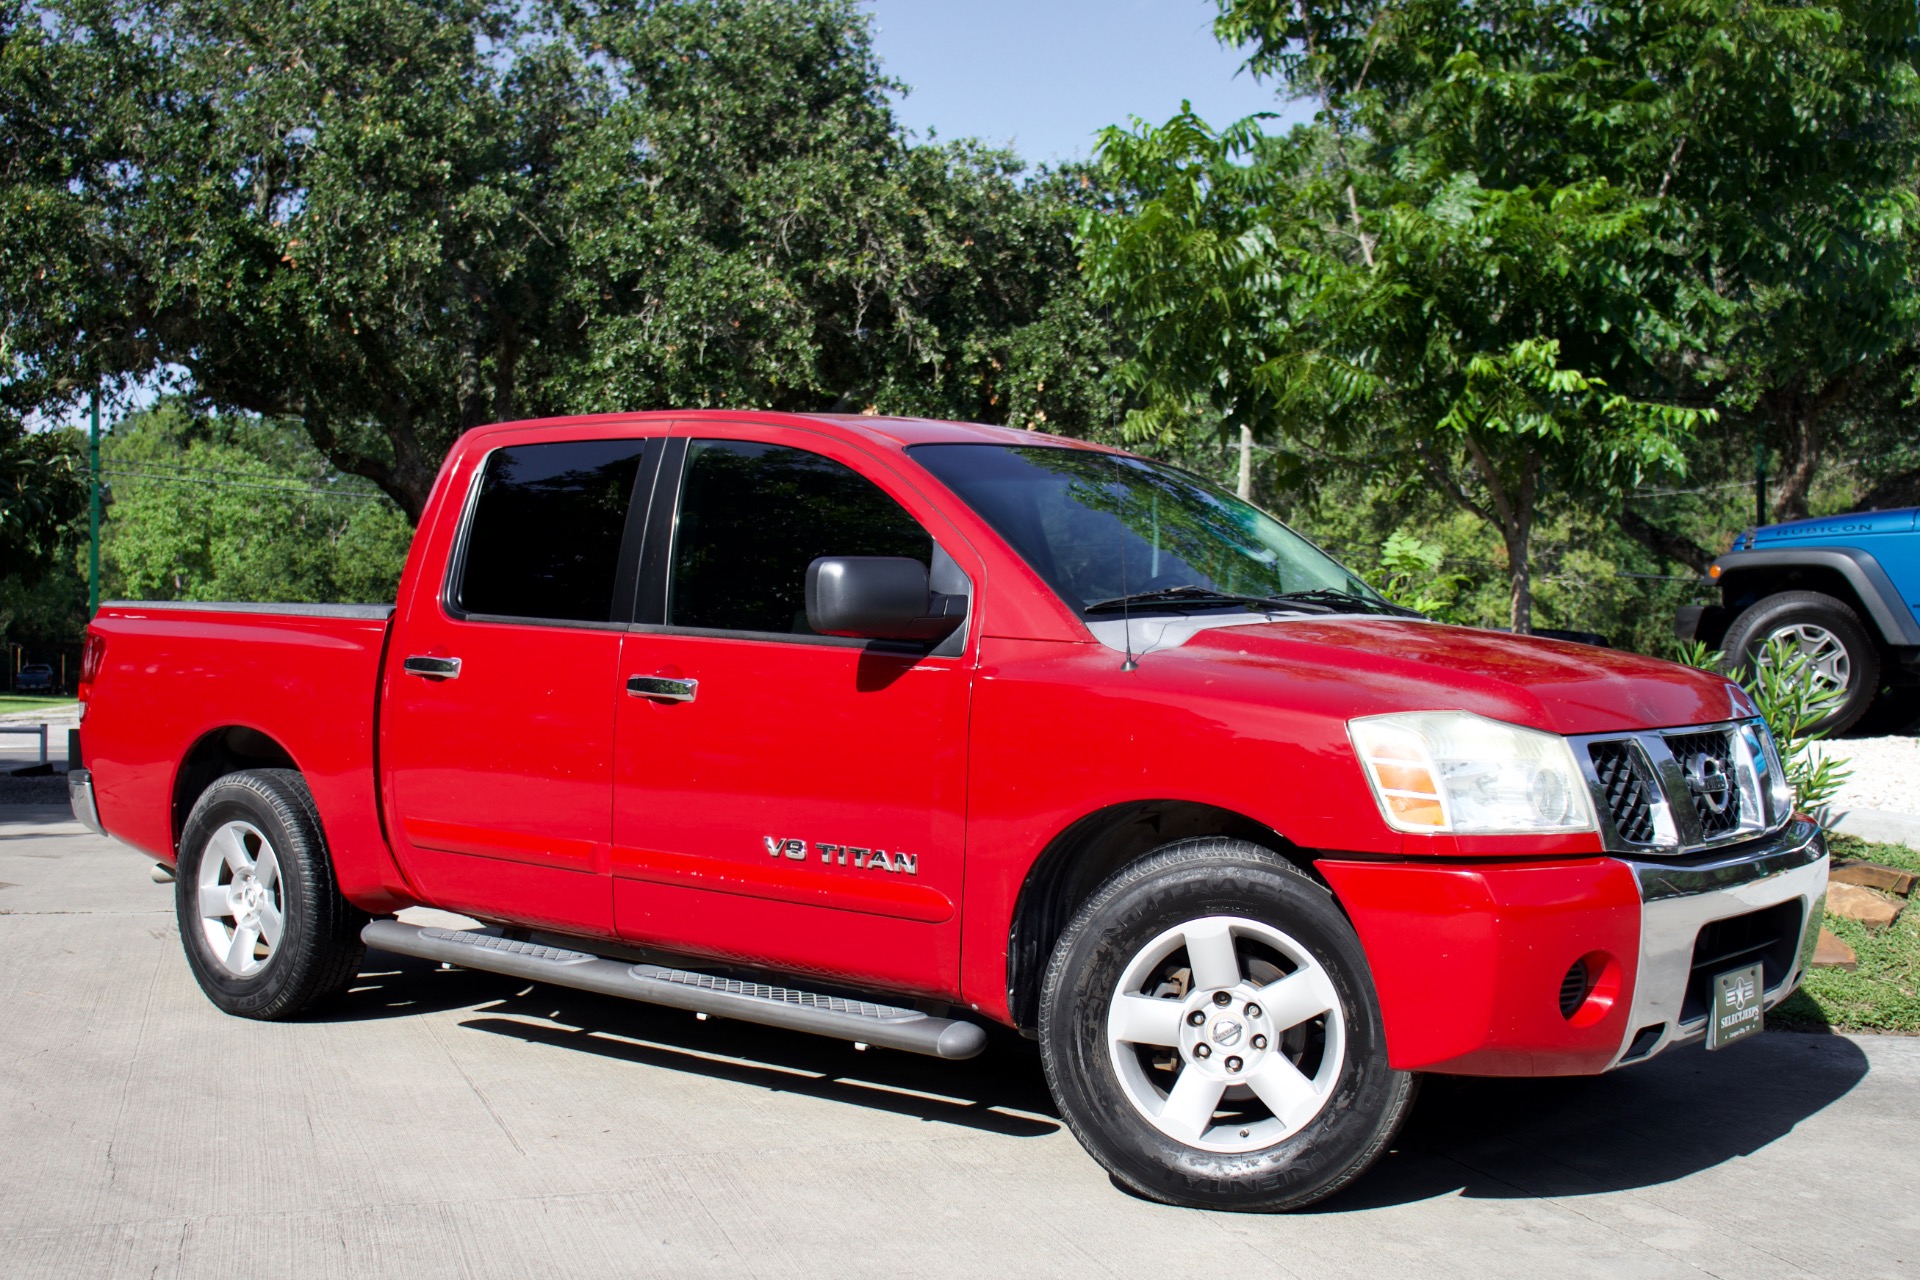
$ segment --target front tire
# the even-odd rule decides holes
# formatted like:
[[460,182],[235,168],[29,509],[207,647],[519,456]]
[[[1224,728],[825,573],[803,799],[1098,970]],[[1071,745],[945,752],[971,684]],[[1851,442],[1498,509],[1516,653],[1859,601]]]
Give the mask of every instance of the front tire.
[[1807,659],[1809,678],[1816,692],[1833,691],[1838,695],[1831,711],[1810,726],[1810,731],[1831,736],[1848,730],[1866,713],[1878,690],[1880,674],[1879,653],[1854,611],[1840,600],[1816,591],[1785,591],[1763,598],[1739,614],[1729,628],[1724,647],[1729,660],[1741,672],[1763,661],[1768,641],[1777,640]]
[[263,1020],[288,1019],[343,990],[358,971],[364,948],[358,933],[368,918],[340,895],[312,797],[300,775],[289,770],[257,770],[223,776],[201,795],[185,823],[175,881],[177,918],[188,963],[207,998],[228,1014]]
[[1294,1210],[1329,1196],[1360,1176],[1385,1150],[1412,1104],[1414,1077],[1389,1068],[1378,1005],[1358,938],[1326,889],[1274,853],[1244,841],[1208,838],[1176,843],[1114,875],[1076,914],[1055,948],[1041,991],[1040,1042],[1047,1079],[1064,1118],[1081,1143],[1119,1182],[1150,1199],[1192,1207],[1252,1211]]

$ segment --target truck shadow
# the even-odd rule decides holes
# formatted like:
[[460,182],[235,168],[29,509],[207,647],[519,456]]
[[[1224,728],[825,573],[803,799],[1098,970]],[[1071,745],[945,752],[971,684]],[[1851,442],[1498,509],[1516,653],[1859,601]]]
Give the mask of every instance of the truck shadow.
[[348,993],[313,1020],[346,1022],[467,1009],[464,1028],[623,1061],[905,1115],[1012,1137],[1044,1136],[1062,1128],[1043,1080],[1036,1046],[1013,1032],[989,1027],[989,1047],[973,1060],[944,1062],[892,1051],[857,1051],[847,1042],[716,1018],[701,1022],[689,1013],[470,970],[442,968],[430,961],[370,950],[364,970]]
[[[1388,1155],[1350,1189],[1305,1213],[1343,1213],[1454,1195],[1493,1199],[1572,1197],[1660,1185],[1762,1150],[1852,1090],[1869,1072],[1860,1047],[1839,1036],[1774,1032],[1710,1055],[1698,1046],[1673,1050],[1647,1063],[1602,1076],[1536,1079],[1427,1077],[1410,1120]],[[971,1061],[943,1062],[885,1050],[860,1052],[843,1042],[583,993],[374,951],[353,991],[319,1018],[347,1021],[464,1010],[460,1026],[488,1034],[766,1089],[1022,1138],[1055,1134],[1062,1126],[1045,1085],[1035,1045],[1013,1032],[990,1026],[988,1049]]]
[[1773,1033],[1710,1055],[1698,1046],[1673,1050],[1650,1062],[1603,1076],[1535,1079],[1428,1077],[1409,1123],[1387,1157],[1348,1191],[1307,1212],[1338,1214],[1454,1194],[1491,1199],[1572,1197],[1654,1186],[1686,1177],[1761,1150],[1849,1092],[1868,1074],[1868,1060],[1857,1044],[1833,1035]]

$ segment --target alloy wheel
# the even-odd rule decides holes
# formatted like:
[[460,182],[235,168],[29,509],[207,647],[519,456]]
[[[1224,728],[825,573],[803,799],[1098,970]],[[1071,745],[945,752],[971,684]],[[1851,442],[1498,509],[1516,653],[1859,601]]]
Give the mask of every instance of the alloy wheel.
[[1161,1133],[1191,1147],[1226,1153],[1260,1150],[1295,1134],[1325,1108],[1338,1081],[1344,1059],[1346,1013],[1329,974],[1305,947],[1273,926],[1242,917],[1212,916],[1183,923],[1148,942],[1126,967],[1116,987],[1107,1020],[1107,1040],[1115,1070],[1129,1102]]

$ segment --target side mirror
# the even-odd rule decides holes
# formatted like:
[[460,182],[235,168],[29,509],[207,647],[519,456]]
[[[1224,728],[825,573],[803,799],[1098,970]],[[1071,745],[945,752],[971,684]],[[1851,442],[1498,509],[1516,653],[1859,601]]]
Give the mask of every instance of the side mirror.
[[928,568],[910,557],[819,557],[809,564],[805,593],[808,625],[818,634],[875,639],[924,642],[937,641],[955,629],[965,612],[965,598],[934,595],[930,590]]

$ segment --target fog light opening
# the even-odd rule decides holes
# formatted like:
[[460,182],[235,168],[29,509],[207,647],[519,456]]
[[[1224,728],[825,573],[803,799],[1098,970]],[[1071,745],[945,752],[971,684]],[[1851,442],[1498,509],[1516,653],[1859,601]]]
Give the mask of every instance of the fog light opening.
[[1586,959],[1582,957],[1573,962],[1562,979],[1559,997],[1559,1005],[1563,1018],[1572,1019],[1586,999],[1591,987],[1591,974]]
[[1593,951],[1576,959],[1563,976],[1559,993],[1559,1009],[1563,1018],[1575,1027],[1587,1027],[1599,1022],[1611,1012],[1621,987],[1622,970],[1614,957],[1603,951]]

